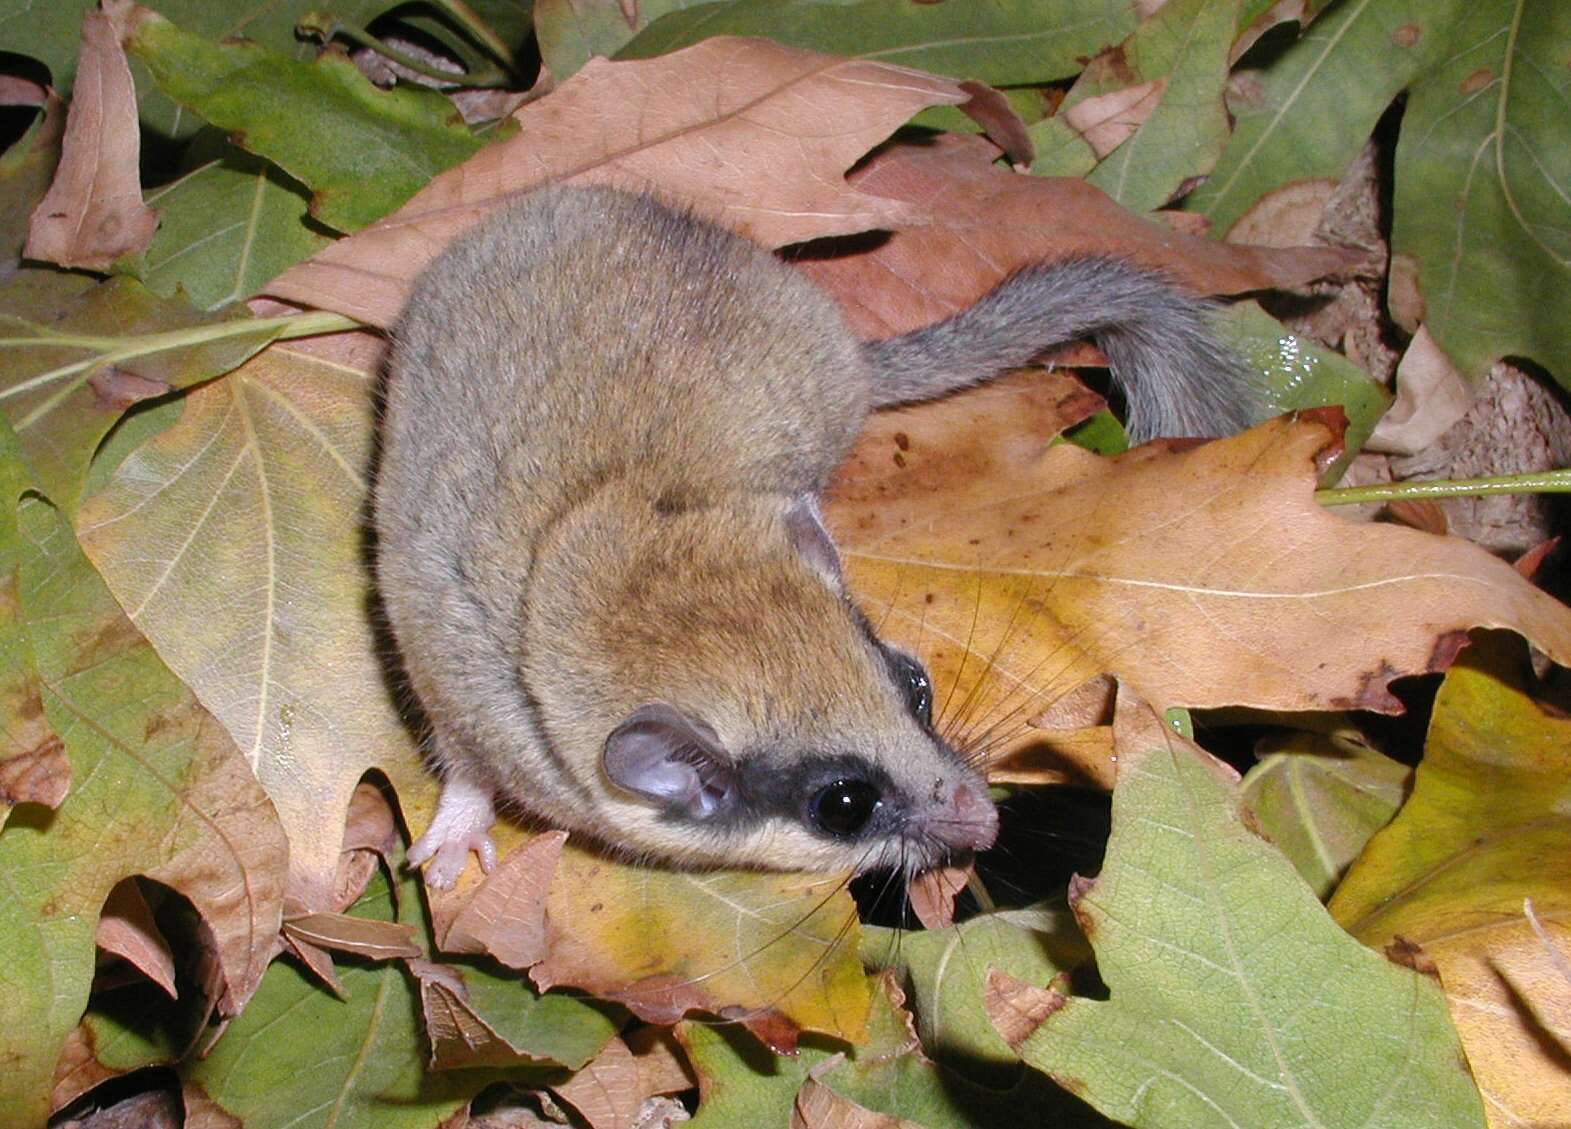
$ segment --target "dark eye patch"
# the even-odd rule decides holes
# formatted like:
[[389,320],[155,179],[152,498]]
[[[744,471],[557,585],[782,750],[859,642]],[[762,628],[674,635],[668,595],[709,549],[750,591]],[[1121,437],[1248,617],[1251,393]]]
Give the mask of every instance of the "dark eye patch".
[[[907,802],[883,769],[866,758],[845,752],[788,758],[777,752],[753,752],[738,765],[739,792],[733,804],[707,820],[707,826],[746,825],[771,816],[794,820],[821,837],[844,840],[868,839],[897,831]],[[663,818],[679,821],[680,815],[667,814]]]

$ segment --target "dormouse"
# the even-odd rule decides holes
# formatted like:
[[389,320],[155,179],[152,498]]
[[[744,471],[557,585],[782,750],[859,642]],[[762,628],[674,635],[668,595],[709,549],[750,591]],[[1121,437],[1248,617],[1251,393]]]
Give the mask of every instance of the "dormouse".
[[1205,305],[1153,273],[1112,258],[1082,258],[1021,270],[963,313],[887,341],[859,343],[829,298],[788,265],[744,238],[648,196],[603,188],[554,187],[530,193],[459,238],[421,274],[392,336],[375,506],[378,584],[408,678],[430,727],[430,757],[444,781],[435,821],[409,852],[433,886],[451,886],[473,852],[493,865],[489,834],[497,802],[633,856],[682,864],[830,870],[900,866],[912,871],[991,846],[998,818],[979,773],[933,730],[929,677],[917,659],[881,642],[844,588],[837,552],[819,517],[818,498],[872,408],[942,395],[1021,365],[1061,341],[1091,334],[1106,353],[1128,401],[1132,434],[1215,434],[1243,427],[1258,409],[1248,379],[1211,338]]

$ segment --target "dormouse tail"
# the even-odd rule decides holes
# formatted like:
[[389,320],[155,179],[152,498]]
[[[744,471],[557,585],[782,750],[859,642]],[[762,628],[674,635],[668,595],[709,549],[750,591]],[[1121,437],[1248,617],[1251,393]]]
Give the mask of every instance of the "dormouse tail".
[[1112,375],[1127,400],[1129,437],[1137,443],[1158,435],[1213,436],[1243,430],[1264,413],[1260,384],[1213,334],[1208,323],[1209,303],[1177,288],[1160,275],[1116,259],[1086,257],[1029,267],[1011,276],[971,307],[933,325],[862,347],[873,372],[873,405],[885,406],[930,398],[986,380],[1027,363],[1050,347],[1090,335],[1110,360]]

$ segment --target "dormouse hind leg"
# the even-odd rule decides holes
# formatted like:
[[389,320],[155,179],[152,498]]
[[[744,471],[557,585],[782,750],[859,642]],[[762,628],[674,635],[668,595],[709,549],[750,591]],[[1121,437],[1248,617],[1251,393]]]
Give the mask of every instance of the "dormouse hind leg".
[[471,850],[478,856],[482,870],[489,873],[496,865],[496,851],[488,833],[496,819],[490,789],[472,779],[456,764],[450,764],[445,774],[436,813],[429,827],[411,847],[407,856],[412,865],[426,864],[423,877],[429,886],[440,889],[450,889],[464,870]]

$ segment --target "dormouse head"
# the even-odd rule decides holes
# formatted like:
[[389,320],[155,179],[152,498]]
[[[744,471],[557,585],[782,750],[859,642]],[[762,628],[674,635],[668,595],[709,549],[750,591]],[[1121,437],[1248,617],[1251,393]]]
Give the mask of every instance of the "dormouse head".
[[621,596],[633,622],[623,622],[617,684],[630,694],[599,750],[602,781],[627,818],[633,846],[701,861],[791,869],[858,870],[896,866],[912,872],[992,846],[998,819],[980,776],[933,730],[933,686],[917,659],[880,641],[843,589],[839,559],[810,498],[740,501],[720,518],[672,519],[647,569],[634,568]]

